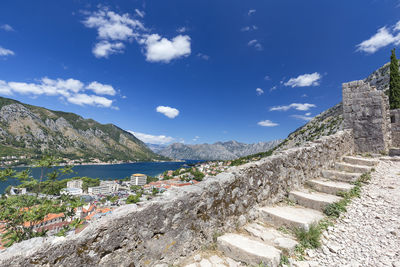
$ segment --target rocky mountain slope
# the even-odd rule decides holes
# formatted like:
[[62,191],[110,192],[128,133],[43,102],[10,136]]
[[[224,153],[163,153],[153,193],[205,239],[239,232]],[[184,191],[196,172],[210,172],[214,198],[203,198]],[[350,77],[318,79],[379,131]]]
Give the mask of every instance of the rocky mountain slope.
[[[306,142],[315,140],[322,136],[325,136],[333,134],[343,129],[342,102],[316,116],[308,123],[291,133],[282,143],[277,150],[279,151],[300,145]],[[389,73],[390,69],[389,67],[390,63],[387,63],[367,77],[364,81],[369,82],[371,86],[375,86],[379,90],[387,90],[389,87]]]
[[8,156],[13,155],[18,156],[23,155],[32,156],[46,153],[63,157],[72,158],[88,158],[92,157],[107,161],[110,160],[127,160],[131,161],[140,160],[154,160],[163,158],[153,152],[145,146],[145,144],[130,133],[123,130],[112,124],[101,124],[91,119],[85,119],[75,114],[50,110],[43,108],[26,104],[10,99],[0,97],[0,156]]
[[282,140],[275,140],[268,142],[261,142],[253,144],[249,144],[241,143],[234,141],[223,142],[219,142],[212,144],[206,144],[188,145],[180,143],[174,143],[163,149],[158,152],[160,154],[167,157],[179,159],[209,160],[230,160],[249,155],[267,151],[278,145]]

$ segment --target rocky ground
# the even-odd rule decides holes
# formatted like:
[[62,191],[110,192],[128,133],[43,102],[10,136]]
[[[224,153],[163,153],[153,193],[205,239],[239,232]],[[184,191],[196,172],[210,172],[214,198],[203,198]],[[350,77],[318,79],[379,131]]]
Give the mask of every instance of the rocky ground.
[[311,261],[310,263],[304,262],[304,266],[334,266],[363,267],[365,266],[400,267],[400,162],[385,161],[381,161],[373,173],[370,183],[362,188],[362,194],[361,198],[355,198],[342,216],[334,226],[329,228],[323,235],[322,241],[323,245],[319,250],[308,251]]

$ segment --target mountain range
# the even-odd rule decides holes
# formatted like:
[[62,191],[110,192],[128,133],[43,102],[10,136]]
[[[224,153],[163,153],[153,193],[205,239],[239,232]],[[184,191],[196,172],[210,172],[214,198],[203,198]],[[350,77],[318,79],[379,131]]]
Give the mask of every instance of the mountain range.
[[262,142],[251,144],[240,143],[236,141],[218,142],[211,144],[199,144],[191,145],[179,143],[174,143],[163,148],[159,146],[150,146],[154,151],[166,157],[177,159],[207,160],[230,160],[249,155],[267,151],[278,145],[283,140],[275,140],[268,142]]
[[114,160],[133,161],[141,161],[162,160],[166,158],[156,154],[152,151],[141,141],[132,134],[112,124],[101,124],[91,119],[85,119],[78,115],[71,113],[55,111],[40,107],[26,104],[20,102],[12,99],[0,97],[0,156],[20,155],[31,156],[36,156],[42,154],[49,154],[72,159],[79,158],[97,158],[104,161]]

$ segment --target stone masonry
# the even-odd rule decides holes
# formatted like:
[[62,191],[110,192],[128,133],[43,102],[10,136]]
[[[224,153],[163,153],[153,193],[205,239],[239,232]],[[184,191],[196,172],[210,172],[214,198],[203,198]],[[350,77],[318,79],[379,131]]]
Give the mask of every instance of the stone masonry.
[[392,137],[392,146],[398,148],[400,148],[400,109],[393,109],[395,110],[390,110],[391,125]]
[[320,177],[321,169],[333,167],[335,162],[345,155],[354,154],[354,143],[351,131],[347,130],[320,139],[312,143],[308,142],[304,146],[283,151],[278,154],[238,167],[232,167],[228,172],[219,174],[215,177],[208,177],[201,183],[187,187],[170,190],[153,200],[139,205],[132,204],[118,208],[113,213],[90,225],[77,235],[66,237],[58,237],[36,238],[16,244],[0,253],[0,266],[158,266],[167,266],[180,260],[205,246],[212,244],[217,234],[234,231],[241,223],[251,220],[255,210],[260,207],[282,201],[291,190],[301,188],[307,180]]
[[343,84],[343,105],[344,127],[353,130],[354,140],[356,152],[363,153],[367,152],[378,153],[387,152],[391,144],[391,129],[389,108],[388,97],[381,91],[380,91],[361,80]]

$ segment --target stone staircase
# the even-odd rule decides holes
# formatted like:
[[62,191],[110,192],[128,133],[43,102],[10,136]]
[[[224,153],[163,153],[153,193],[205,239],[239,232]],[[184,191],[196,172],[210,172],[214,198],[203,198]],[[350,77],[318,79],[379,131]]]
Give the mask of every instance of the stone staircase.
[[335,163],[333,169],[325,170],[321,170],[321,177],[307,181],[304,187],[300,189],[291,191],[288,197],[290,203],[281,203],[277,205],[258,208],[258,219],[254,222],[249,223],[235,233],[227,233],[217,238],[217,250],[206,254],[198,254],[194,257],[189,258],[185,267],[220,267],[227,266],[231,267],[246,266],[262,266],[275,267],[279,266],[282,255],[293,255],[297,242],[294,237],[281,231],[277,230],[282,227],[289,228],[302,228],[306,230],[313,224],[317,223],[325,217],[323,211],[326,206],[332,203],[340,201],[341,197],[337,196],[338,192],[345,192],[349,191],[355,186],[350,183],[357,180],[362,174],[371,170],[378,162],[378,160],[349,156],[344,156],[341,162]]

